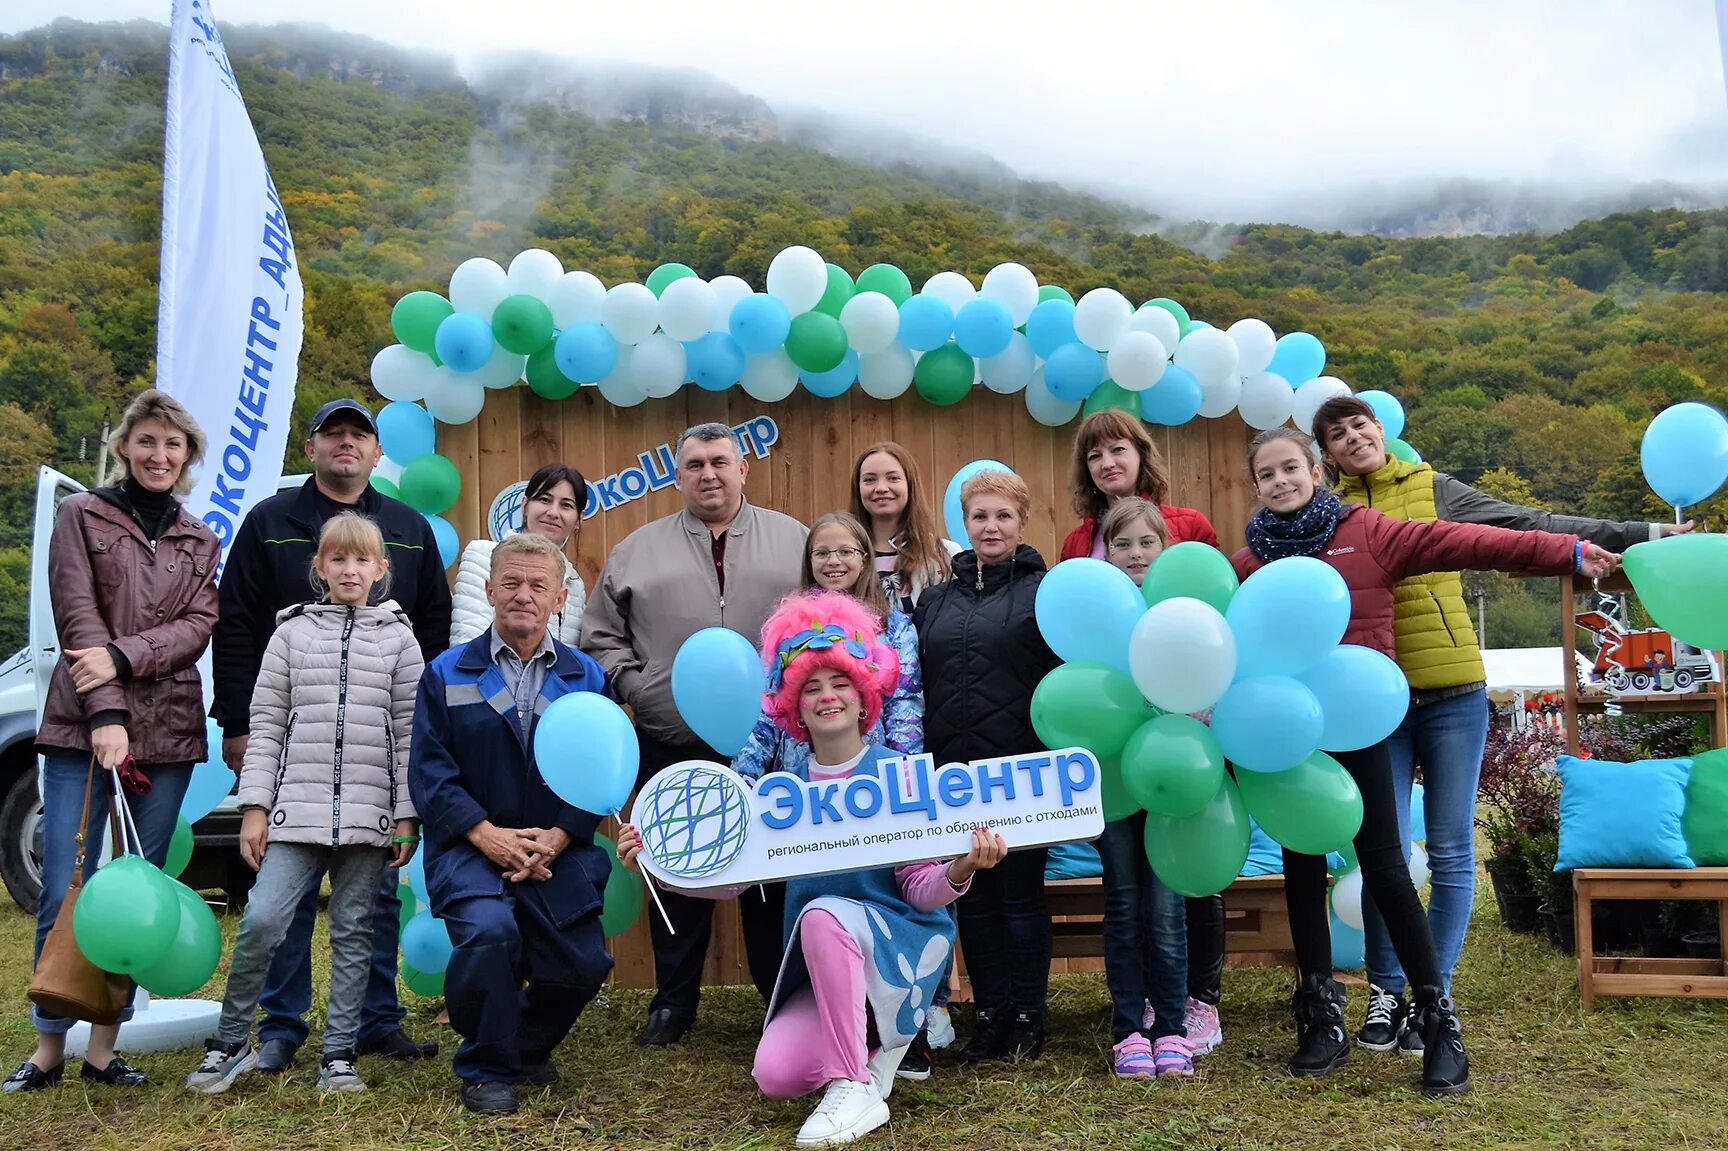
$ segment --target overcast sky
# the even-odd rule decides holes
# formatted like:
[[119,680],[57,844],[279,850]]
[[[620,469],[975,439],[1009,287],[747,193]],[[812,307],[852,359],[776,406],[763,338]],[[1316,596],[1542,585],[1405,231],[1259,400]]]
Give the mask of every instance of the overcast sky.
[[[452,54],[462,63],[489,51],[530,48],[576,58],[699,68],[776,106],[815,106],[987,153],[1025,175],[1084,184],[1158,189],[1210,219],[1272,214],[1279,201],[1334,186],[1443,177],[1511,178],[1599,188],[1658,179],[1728,184],[1728,110],[1713,0],[1222,0],[1032,3],[1004,0],[865,0],[820,4],[805,0],[642,0],[632,3],[555,0],[212,0],[223,23],[272,23],[283,16]],[[0,32],[18,31],[62,15],[86,20],[168,17],[169,0],[10,0],[0,5]]]

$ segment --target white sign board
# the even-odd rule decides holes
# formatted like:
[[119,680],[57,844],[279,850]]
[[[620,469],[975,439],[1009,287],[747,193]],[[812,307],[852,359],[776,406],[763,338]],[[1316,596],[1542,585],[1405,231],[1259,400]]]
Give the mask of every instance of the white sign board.
[[785,771],[768,774],[753,784],[726,766],[702,760],[683,761],[658,772],[639,792],[629,817],[642,833],[644,870],[667,886],[701,890],[959,856],[969,852],[973,828],[984,826],[1003,835],[1010,849],[1094,838],[1103,831],[1099,764],[1090,751],[1076,747],[936,766],[929,755],[881,760],[876,774],[811,783]]

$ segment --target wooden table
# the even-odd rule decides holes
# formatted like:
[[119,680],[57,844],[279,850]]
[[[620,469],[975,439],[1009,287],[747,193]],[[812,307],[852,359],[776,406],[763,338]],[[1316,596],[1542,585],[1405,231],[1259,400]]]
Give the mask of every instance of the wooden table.
[[1690,869],[1631,869],[1579,868],[1573,872],[1578,981],[1585,1010],[1593,1010],[1596,995],[1714,998],[1728,998],[1728,964],[1721,959],[1655,958],[1595,956],[1593,948],[1591,901],[1598,899],[1664,900],[1717,900],[1722,924],[1728,924],[1728,866]]

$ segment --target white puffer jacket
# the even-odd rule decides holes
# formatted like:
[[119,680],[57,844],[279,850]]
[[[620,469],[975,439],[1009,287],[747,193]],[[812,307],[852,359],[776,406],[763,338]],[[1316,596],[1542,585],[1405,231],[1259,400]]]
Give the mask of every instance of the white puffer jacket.
[[[450,641],[452,647],[467,643],[491,627],[494,621],[494,613],[486,595],[486,585],[490,575],[491,556],[497,542],[478,538],[466,545],[460,558],[453,596]],[[565,557],[564,585],[568,594],[565,607],[551,618],[550,629],[557,640],[573,647],[578,645],[586,596],[585,584],[574,565]]]
[[269,840],[327,845],[390,845],[397,820],[417,818],[408,789],[409,746],[417,687],[424,666],[419,646],[406,616],[393,600],[358,609],[331,603],[297,605],[284,610],[266,650],[251,702],[251,733],[237,792],[240,809],[260,808],[270,812]]

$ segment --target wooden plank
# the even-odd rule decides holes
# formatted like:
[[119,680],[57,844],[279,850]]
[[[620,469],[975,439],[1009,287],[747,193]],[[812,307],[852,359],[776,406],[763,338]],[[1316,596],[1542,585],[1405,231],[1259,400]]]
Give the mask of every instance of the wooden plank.
[[1706,998],[1719,999],[1728,998],[1728,975],[1658,975],[1616,974],[1597,974],[1592,979],[1596,995]]

